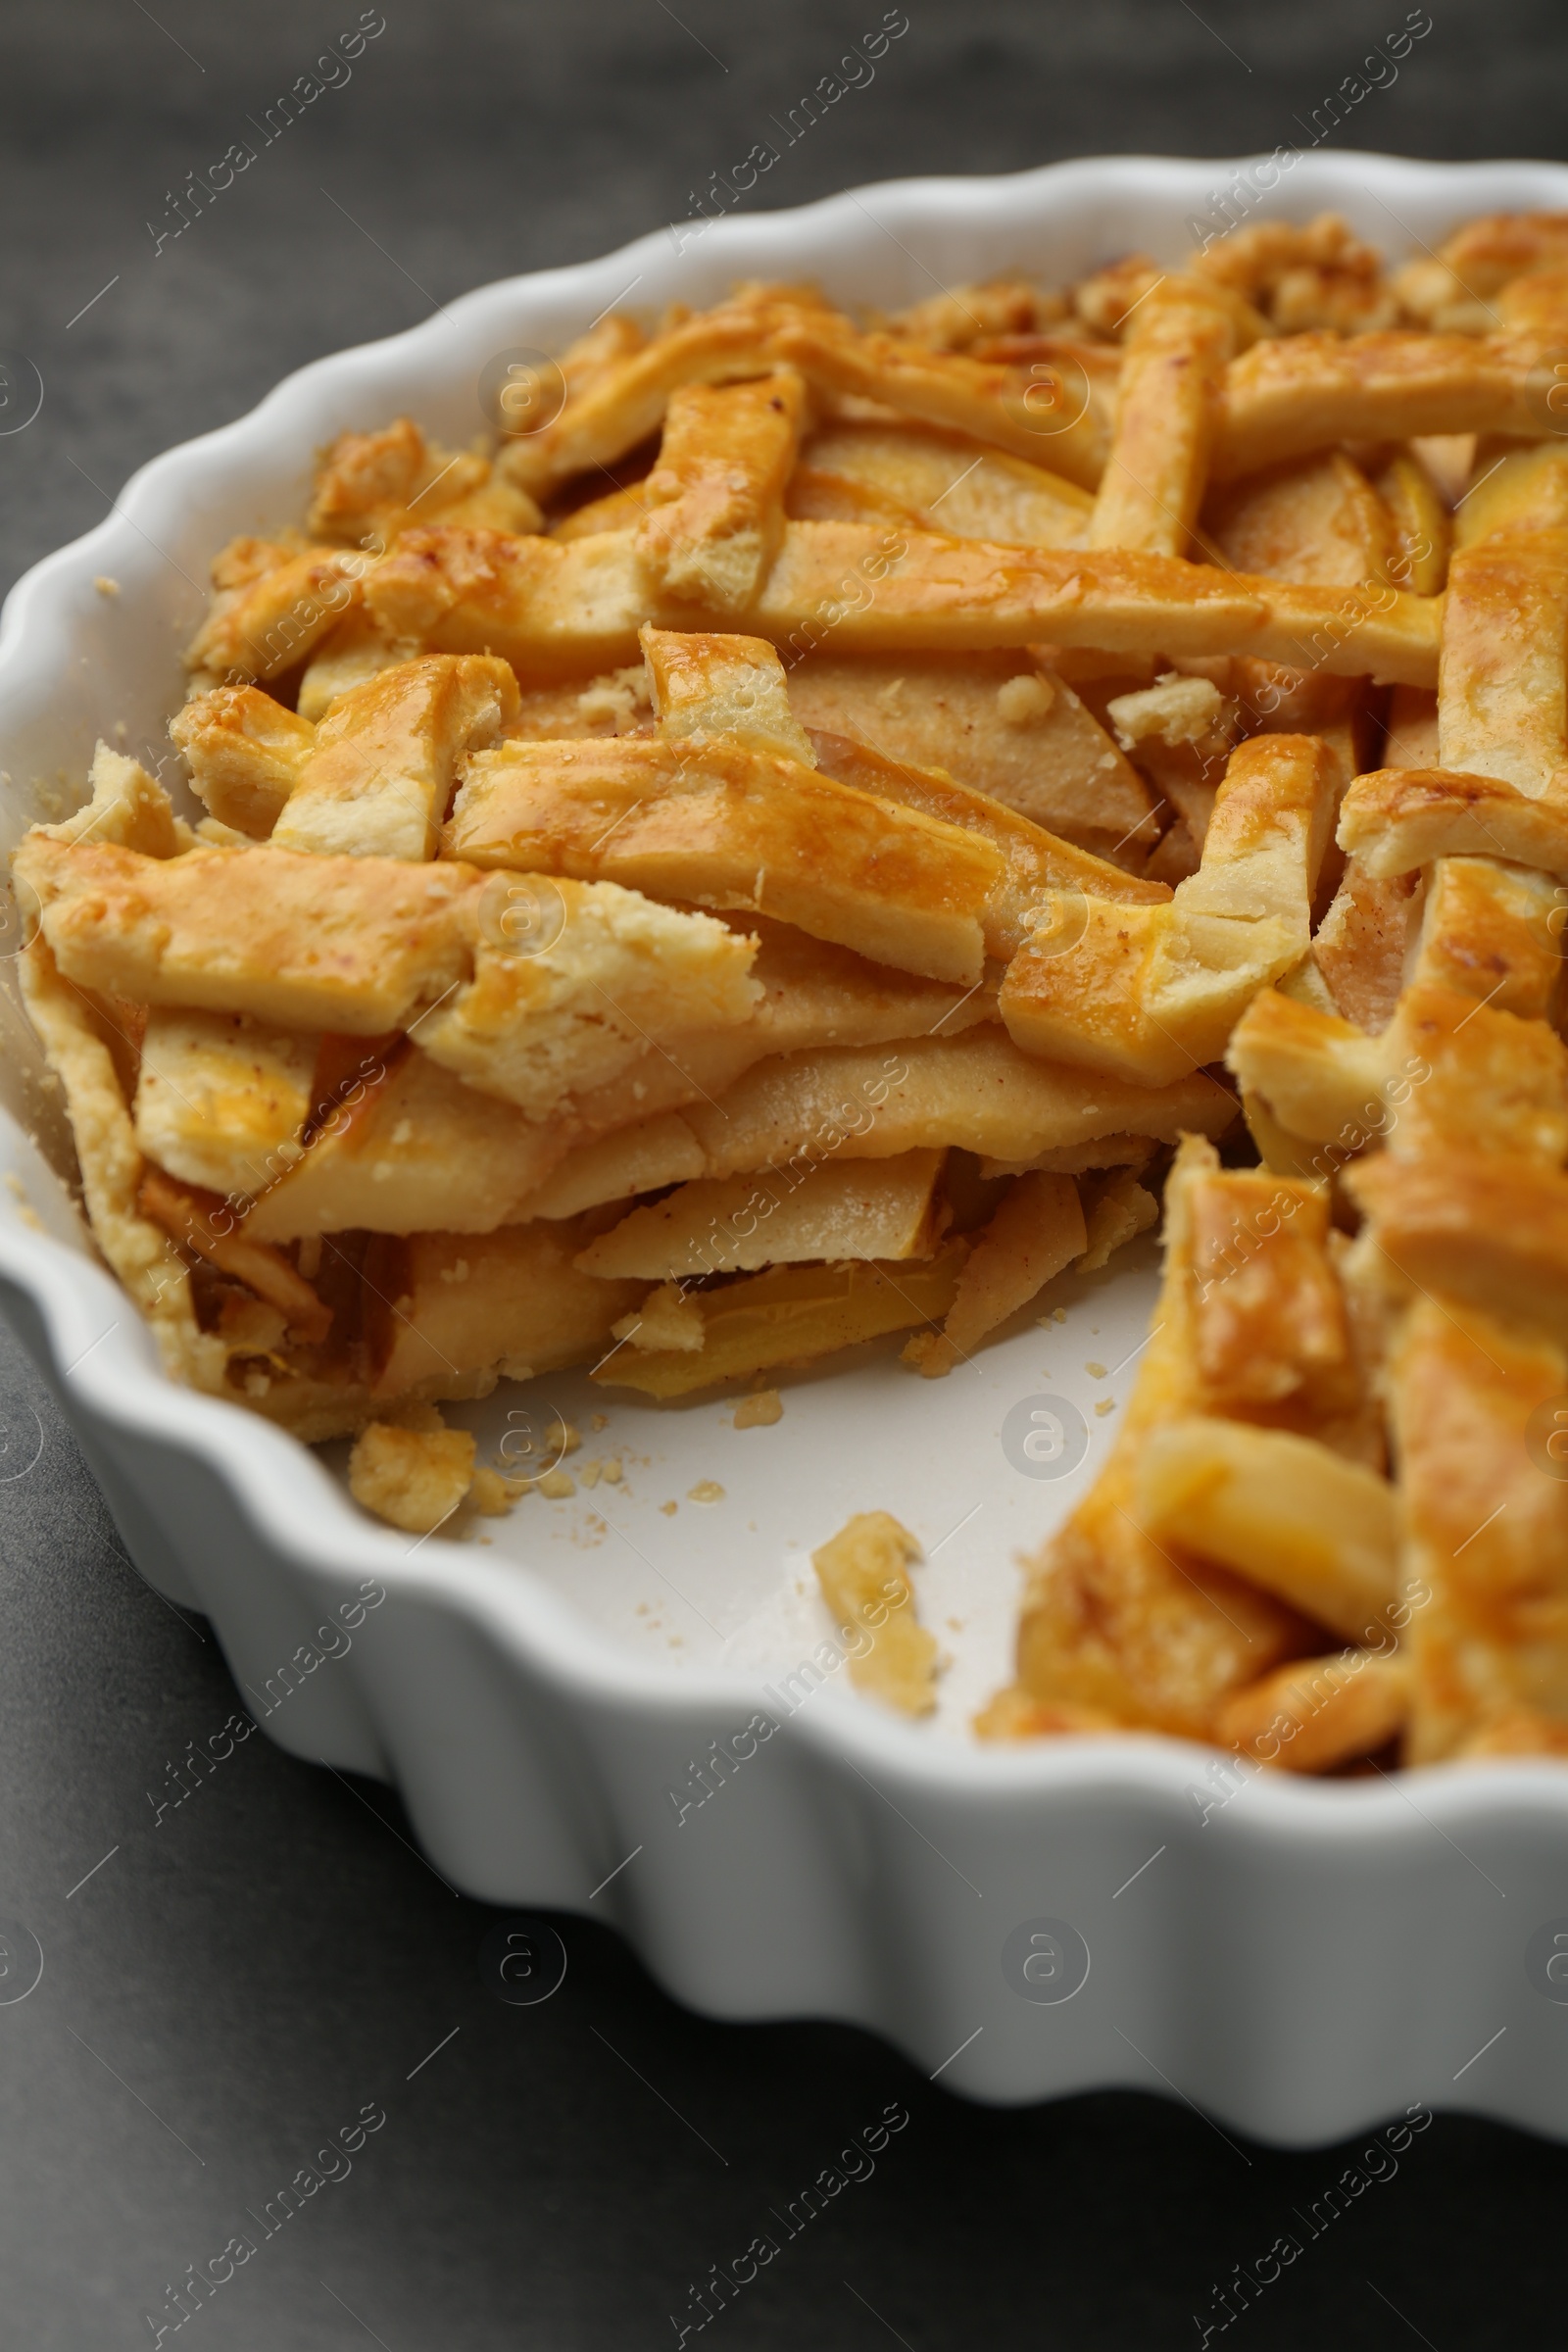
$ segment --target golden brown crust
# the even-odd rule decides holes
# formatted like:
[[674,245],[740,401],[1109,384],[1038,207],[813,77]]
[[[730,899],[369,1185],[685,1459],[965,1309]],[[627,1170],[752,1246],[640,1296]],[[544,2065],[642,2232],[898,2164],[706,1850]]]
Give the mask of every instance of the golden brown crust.
[[1517,1164],[1500,1153],[1450,1150],[1440,1158],[1408,1158],[1385,1152],[1360,1163],[1347,1177],[1353,1196],[1371,1221],[1379,1263],[1396,1287],[1465,1302],[1529,1330],[1568,1335],[1568,1177],[1557,1165]]
[[1540,1020],[1525,1020],[1455,990],[1420,983],[1405,990],[1395,1017],[1377,1039],[1282,990],[1261,991],[1236,1028],[1227,1058],[1249,1097],[1259,1098],[1293,1135],[1324,1148],[1311,1155],[1316,1176],[1325,1180],[1378,1139],[1402,1157],[1448,1150],[1552,1158],[1568,1151],[1568,1105],[1563,1089],[1568,1060],[1558,1038]]
[[1327,1253],[1328,1201],[1322,1189],[1258,1169],[1193,1177],[1186,1198],[1187,1245],[1195,1283],[1190,1311],[1196,1399],[1209,1412],[1244,1417],[1256,1412],[1303,1412],[1319,1423],[1353,1406],[1356,1382],[1348,1319],[1338,1277]]
[[787,368],[753,382],[720,387],[693,384],[679,388],[668,403],[659,463],[644,484],[646,511],[638,527],[637,553],[656,602],[671,599],[710,611],[743,613],[752,603],[783,535],[785,491],[806,415],[806,387],[799,373]]
[[400,1025],[464,976],[468,954],[457,910],[481,885],[475,870],[457,863],[414,865],[379,859],[307,857],[263,846],[247,851],[208,850],[162,861],[98,842],[68,848],[33,835],[19,854],[16,867],[42,904],[41,928],[68,979],[137,1002],[260,1014],[290,1026],[336,1029],[373,1037]]
[[1147,1432],[1136,1467],[1136,1517],[1155,1540],[1217,1562],[1348,1639],[1370,1641],[1396,1592],[1401,1527],[1396,1491],[1377,1470],[1333,1449],[1319,1438],[1212,1414],[1193,1415]]
[[1498,779],[1439,769],[1382,769],[1357,777],[1342,805],[1337,836],[1340,847],[1359,858],[1367,873],[1378,878],[1414,871],[1446,857],[1497,858],[1558,875],[1568,875],[1568,793],[1531,800]]
[[1195,656],[1246,654],[1344,675],[1364,675],[1429,686],[1436,682],[1439,614],[1433,602],[1387,586],[1367,591],[1269,582],[1164,556],[1116,551],[1074,553],[882,532],[853,524],[802,523],[787,526],[783,547],[750,617],[758,631],[794,650],[811,651],[830,628],[846,651],[983,649],[1026,643],[1149,655]]
[[315,726],[252,685],[216,688],[186,704],[170,723],[170,737],[187,759],[193,786],[214,818],[259,840],[269,837],[316,746]]
[[[899,531],[861,523],[792,522],[748,616],[752,628],[797,658],[814,651],[831,635],[845,652],[990,650],[1037,643],[1150,655],[1246,654],[1330,672],[1430,686],[1436,683],[1439,616],[1434,601],[1384,585],[1372,590],[1320,588],[1224,573],[1173,558],[1109,551],[1083,554]],[[523,678],[599,671],[634,659],[637,628],[650,618],[673,628],[692,616],[673,609],[652,614],[631,532],[606,533],[565,543],[485,530],[410,531],[366,577],[365,598],[387,635],[417,638],[434,652],[496,652]]]
[[[313,1437],[365,1428],[357,1491],[410,1529],[508,1499],[432,1401],[580,1360],[657,1400],[922,1324],[905,1356],[930,1373],[986,1340],[1061,1264],[1092,1274],[1155,1213],[1138,1174],[1186,1130],[1169,1187],[1160,1315],[1104,1472],[1032,1573],[1015,1688],[986,1719],[999,1735],[1144,1727],[1208,1738],[1288,1769],[1341,1770],[1404,1732],[1411,1756],[1568,1753],[1568,1616],[1556,1588],[1562,1507],[1538,1442],[1568,1370],[1568,1052],[1557,1035],[1568,824],[1568,464],[1547,404],[1568,311],[1568,215],[1477,222],[1395,280],[1335,218],[1222,239],[1174,275],[1134,255],[1057,299],[1003,283],[863,331],[806,286],[748,284],[704,317],[674,305],[657,335],[606,318],[560,361],[564,406],[490,458],[437,450],[409,418],[340,439],[321,461],[310,529],[222,550],[178,742],[212,812],[192,835],[143,769],[100,747],[88,808],[29,837],[18,859],[35,1022],[66,1087],[95,1229],[184,1376]],[[1266,1168],[1221,1167],[1210,1146],[1237,1106],[1203,1068],[1228,1052]],[[762,1191],[779,1205],[690,1272],[690,1245]],[[907,1690],[929,1703],[929,1639]]]
[[1497,777],[1533,801],[1542,797],[1568,763],[1568,526],[1496,535],[1456,552],[1446,593],[1439,687],[1441,762],[1446,769]]
[[699,758],[708,739],[723,735],[754,751],[776,754],[812,767],[816,761],[809,740],[791,708],[785,672],[774,648],[760,638],[728,634],[667,631],[645,625],[639,632],[650,695],[662,735]]
[[1549,212],[1488,215],[1460,225],[1430,258],[1414,261],[1396,275],[1395,286],[1405,309],[1432,325],[1482,335],[1503,318],[1501,297],[1511,281],[1529,272],[1568,263],[1568,216]]
[[1215,803],[1199,872],[1180,883],[1167,906],[1136,908],[1087,896],[1065,909],[1060,921],[1021,948],[1008,967],[999,1003],[1007,1030],[1026,1051],[1155,1085],[1221,1058],[1238,1018],[1258,990],[1297,963],[1308,946],[1311,898],[1332,818],[1335,779],[1330,757],[1319,739],[1274,735],[1252,738],[1233,754]]
[[675,742],[621,739],[600,743],[509,744],[472,760],[447,834],[448,854],[475,864],[618,881],[653,895],[770,913],[906,969],[970,984],[982,977],[984,909],[1003,873],[1001,855],[989,842],[914,810],[898,810],[780,756],[750,752],[722,739],[690,756]]
[[1294,1773],[1319,1773],[1382,1750],[1403,1731],[1410,1713],[1409,1675],[1404,1661],[1353,1648],[1329,1657],[1305,1659],[1280,1669],[1227,1700],[1216,1720],[1216,1736],[1225,1745]]
[[1408,1761],[1427,1764],[1451,1755],[1489,1725],[1523,1707],[1568,1723],[1568,1483],[1543,1473],[1525,1445],[1529,1423],[1568,1393],[1568,1365],[1561,1340],[1518,1332],[1492,1314],[1417,1298],[1405,1321],[1391,1369],[1394,1419],[1409,1531],[1405,1575],[1412,1683]]
[[325,855],[373,856],[420,860],[434,858],[462,760],[509,730],[519,709],[516,683],[507,663],[485,656],[434,656],[388,667],[341,695],[315,732],[309,752],[300,762],[270,834],[275,846]]
[[1200,1410],[1191,1321],[1198,1298],[1189,1208],[1195,1185],[1223,1183],[1212,1148],[1189,1137],[1167,1183],[1165,1282],[1134,1392],[1108,1460],[1094,1487],[1033,1565],[1018,1633],[1018,1683],[1029,1701],[1049,1707],[1087,1708],[1107,1721],[1207,1738],[1223,1700],[1270,1666],[1309,1645],[1297,1613],[1220,1565],[1164,1545],[1146,1532],[1138,1517],[1137,1466],[1147,1432]]
[[1304,225],[1276,221],[1260,222],[1214,240],[1188,265],[1195,274],[1230,288],[1258,309],[1282,334],[1324,328],[1343,334],[1394,325],[1399,313],[1396,298],[1383,281],[1381,256],[1356,236],[1343,217],[1325,212]]
[[201,1334],[196,1323],[184,1261],[163,1229],[144,1214],[138,1198],[145,1168],[100,1014],[89,997],[61,974],[44,941],[35,938],[19,959],[19,975],[27,1011],[51,1066],[64,1088],[91,1229],[107,1261],[152,1328],[170,1370],[203,1388],[217,1387],[223,1373],[223,1349]]
[[368,560],[364,555],[322,546],[300,551],[247,541],[236,544],[246,551],[222,574],[214,566],[220,593],[186,656],[192,667],[232,683],[270,679],[304,660],[358,601]]
[[1230,364],[1221,399],[1211,472],[1220,482],[1339,443],[1401,441],[1417,436],[1481,431],[1537,436],[1553,426],[1546,403],[1555,349],[1539,335],[1497,333],[1480,337],[1391,330],[1345,337],[1323,330],[1259,341]]
[[899,807],[907,808],[991,840],[1006,862],[988,899],[984,921],[987,955],[1005,963],[1043,921],[1050,921],[1061,906],[1090,895],[1115,904],[1157,905],[1167,901],[1164,885],[1129,875],[1061,840],[982,793],[963,787],[940,770],[907,766],[846,739],[813,731],[810,740],[820,772]]
[[1237,326],[1220,289],[1194,277],[1172,276],[1158,281],[1141,301],[1126,334],[1113,438],[1100,484],[1089,535],[1091,547],[1134,549],[1170,557],[1185,557],[1203,494],[1225,365],[1237,347]]
[[883,330],[906,336],[932,349],[962,349],[980,338],[1033,333],[1066,318],[1069,308],[1063,298],[1021,278],[1005,277],[955,287],[875,319]]
[[290,1163],[312,1111],[321,1039],[316,1032],[283,1029],[243,1016],[151,1006],[146,1019],[132,1100],[137,1140],[148,1158],[180,1180],[225,1196],[248,1198],[264,1190]]
[[1556,886],[1543,873],[1490,859],[1449,857],[1435,863],[1427,879],[1410,980],[1416,985],[1443,987],[1466,994],[1487,1004],[1531,1019],[1550,1017],[1562,979],[1562,899]]
[[1453,520],[1455,545],[1462,551],[1496,536],[1544,528],[1558,530],[1568,525],[1568,449],[1556,439],[1523,445],[1505,440],[1479,444],[1472,485],[1466,489]]
[[510,441],[499,463],[510,481],[540,498],[584,469],[610,466],[660,427],[671,394],[683,385],[731,381],[764,373],[774,360],[788,356],[777,348],[774,325],[798,307],[800,291],[760,289],[753,295],[684,320],[662,335],[575,370],[563,362],[569,396],[560,414],[536,431]]
[[1082,369],[1038,368],[1027,373],[1020,368],[956,353],[934,353],[890,335],[852,336],[819,314],[799,316],[783,323],[773,342],[778,356],[794,364],[826,393],[872,399],[917,420],[972,434],[979,441],[1039,465],[1047,456],[1053,468],[1086,489],[1097,484],[1107,453],[1104,420]]
[[489,459],[471,452],[455,453],[430,444],[411,418],[403,417],[375,432],[342,434],[329,448],[318,470],[307,526],[314,536],[381,550],[414,521],[425,524],[440,520],[527,532],[539,528],[539,510],[526,493],[493,474]]

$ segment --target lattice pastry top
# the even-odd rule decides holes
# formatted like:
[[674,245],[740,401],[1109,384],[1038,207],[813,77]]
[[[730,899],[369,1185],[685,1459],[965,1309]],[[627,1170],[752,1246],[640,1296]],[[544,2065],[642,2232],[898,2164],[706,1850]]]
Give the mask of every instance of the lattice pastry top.
[[[1568,827],[1568,218],[1477,220],[1393,277],[1341,221],[1249,229],[1167,270],[1134,255],[1058,293],[1007,280],[858,322],[803,285],[742,285],[708,313],[604,320],[550,368],[486,450],[442,451],[408,418],[341,438],[321,459],[306,527],[223,549],[172,735],[203,814],[191,825],[138,762],[101,745],[86,805],[17,853],[27,1009],[65,1094],[92,1231],[181,1377],[316,1438],[356,1432],[355,1492],[411,1530],[516,1498],[434,1406],[572,1364],[655,1400],[715,1388],[892,1334],[925,1378],[959,1366],[1070,1268],[1091,1275],[1165,1211],[1165,1290],[1132,1398],[1028,1586],[1015,1682],[981,1718],[994,1736],[1159,1729],[1305,1771],[1568,1746],[1568,1071],[1558,1026]],[[866,1686],[915,1712],[930,1706],[937,1654],[915,1626],[908,1537],[881,1513],[818,1560],[834,1608],[908,1611],[869,1651]]]

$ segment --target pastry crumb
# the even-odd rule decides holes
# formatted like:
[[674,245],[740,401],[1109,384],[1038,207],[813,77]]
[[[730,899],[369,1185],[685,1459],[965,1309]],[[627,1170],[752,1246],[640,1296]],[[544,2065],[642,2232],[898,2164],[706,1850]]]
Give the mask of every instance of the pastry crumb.
[[661,1504],[659,1507],[662,1515],[671,1516],[676,1514],[678,1510],[677,1500],[671,1499]]
[[1151,739],[1168,749],[1197,744],[1225,719],[1226,700],[1214,682],[1199,677],[1166,671],[1152,686],[1114,698],[1106,705],[1107,714],[1123,752],[1130,752]]
[[736,1406],[732,1426],[738,1430],[776,1424],[783,1417],[782,1399],[776,1390],[767,1389],[746,1397]]
[[473,1470],[467,1498],[473,1508],[483,1516],[502,1516],[508,1512],[516,1498],[516,1490],[494,1470],[480,1465]]
[[997,689],[997,708],[1004,724],[1013,728],[1023,728],[1049,715],[1055,702],[1055,689],[1052,682],[1041,674],[1024,672],[1007,679]]
[[909,1715],[929,1714],[936,1705],[933,1684],[938,1665],[935,1638],[917,1622],[913,1592],[906,1571],[907,1563],[922,1557],[918,1541],[890,1514],[880,1511],[855,1515],[834,1538],[811,1554],[822,1595],[846,1638],[853,1628],[870,1637],[868,1647],[850,1655],[850,1676],[856,1686]]
[[350,1492],[361,1505],[405,1532],[426,1536],[442,1524],[462,1503],[473,1479],[475,1444],[470,1432],[444,1429],[437,1414],[435,1429],[382,1421],[369,1423],[355,1443],[349,1465]]
[[674,1283],[665,1283],[651,1292],[640,1306],[611,1325],[612,1336],[641,1352],[699,1351],[704,1345],[705,1331],[703,1309],[697,1298],[684,1297]]
[[1115,1409],[1116,1400],[1112,1397],[1106,1397],[1096,1400],[1094,1410],[1098,1417],[1103,1417]]
[[551,1500],[567,1499],[577,1493],[576,1482],[570,1473],[557,1467],[545,1473],[534,1482],[539,1493]]
[[689,1490],[687,1499],[701,1504],[713,1504],[725,1498],[725,1488],[714,1480],[701,1480]]
[[590,1491],[596,1487],[602,1473],[602,1463],[598,1457],[591,1457],[579,1467],[578,1477],[582,1487]]
[[601,1412],[595,1412],[590,1418],[590,1429],[596,1434],[609,1427],[609,1416]]
[[1107,1377],[1107,1368],[1099,1362],[1092,1360],[1086,1360],[1084,1367],[1085,1371],[1093,1378],[1098,1380]]
[[621,1483],[623,1472],[620,1458],[612,1456],[606,1459],[603,1465],[602,1475],[607,1484],[615,1485]]
[[121,593],[120,582],[111,576],[99,574],[95,576],[93,584],[98,593],[107,598],[117,597]]

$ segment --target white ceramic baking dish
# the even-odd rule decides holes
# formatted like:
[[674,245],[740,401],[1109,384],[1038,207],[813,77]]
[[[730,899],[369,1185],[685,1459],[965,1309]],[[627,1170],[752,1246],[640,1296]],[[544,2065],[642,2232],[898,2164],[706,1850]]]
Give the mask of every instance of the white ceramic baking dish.
[[[1450,1768],[1379,1783],[1313,1785],[1225,1769],[1210,1750],[1145,1738],[982,1747],[963,1729],[974,1706],[1006,1676],[1019,1549],[1034,1546],[1094,1476],[1128,1384],[1153,1287],[1153,1257],[1067,1289],[1068,1322],[1015,1336],[944,1383],[920,1383],[886,1356],[795,1383],[778,1426],[736,1433],[726,1403],[661,1411],[557,1380],[460,1413],[493,1446],[525,1416],[611,1414],[578,1456],[619,1454],[625,1478],[555,1505],[533,1495],[478,1542],[409,1541],[363,1517],[341,1484],[341,1447],[318,1457],[253,1416],[168,1384],[135,1313],[90,1253],[60,1177],[70,1151],[33,1080],[37,1054],[8,1004],[0,1211],[0,1300],[58,1393],[140,1571],[171,1599],[207,1613],[255,1713],[287,1750],[394,1783],[437,1867],[486,1900],[580,1910],[617,1925],[671,1992],[713,2016],[833,2016],[878,2030],[956,2091],[1011,2102],[1117,2083],[1176,2093],[1266,2140],[1319,2142],[1425,2101],[1568,2133],[1568,2066],[1551,1955],[1567,1943],[1568,1773],[1533,1765]],[[122,740],[173,781],[166,730],[211,553],[232,533],[285,524],[303,512],[314,451],[336,433],[408,412],[448,441],[479,428],[478,384],[498,356],[558,349],[609,308],[710,302],[737,276],[814,276],[840,302],[898,305],[965,279],[1016,270],[1061,279],[1134,246],[1175,259],[1228,190],[1233,218],[1305,217],[1328,205],[1397,258],[1484,209],[1568,206],[1568,168],[1524,162],[1443,167],[1322,151],[1269,166],[1098,158],[1001,179],[908,181],[651,235],[609,259],[478,289],[398,338],[318,362],[282,383],[253,414],[142,468],[99,528],[35,567],[8,600],[0,641],[0,847],[80,789],[96,735]],[[925,1542],[921,1611],[955,1651],[938,1722],[916,1728],[850,1695],[807,1556],[854,1508],[894,1508]],[[1012,1434],[1045,1395],[1065,1400],[1088,1434],[1087,1453],[1065,1476],[1039,1476]],[[701,1480],[726,1490],[713,1504],[686,1499]]]

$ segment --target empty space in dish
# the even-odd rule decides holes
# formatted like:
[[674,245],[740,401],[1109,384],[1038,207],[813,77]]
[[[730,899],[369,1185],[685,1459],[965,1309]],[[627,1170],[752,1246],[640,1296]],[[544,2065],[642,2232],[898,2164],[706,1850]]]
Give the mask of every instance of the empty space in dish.
[[[875,1343],[776,1381],[784,1411],[778,1423],[736,1430],[732,1421],[746,1390],[671,1407],[591,1381],[583,1369],[500,1385],[483,1402],[443,1406],[446,1422],[475,1432],[480,1457],[507,1472],[557,1459],[563,1418],[582,1442],[562,1463],[578,1488],[570,1498],[527,1493],[505,1519],[467,1518],[461,1541],[503,1577],[515,1565],[541,1577],[607,1636],[672,1669],[726,1667],[778,1686],[785,1702],[844,1691],[850,1677],[831,1663],[833,1619],[819,1592],[809,1554],[857,1512],[890,1510],[919,1540],[926,1562],[911,1569],[916,1607],[949,1661],[937,1684],[937,1726],[957,1735],[1011,1673],[1020,1556],[1036,1549],[1098,1477],[1135,1377],[1156,1289],[1154,1245],[1145,1238],[1102,1274],[1060,1277],[996,1341],[942,1379],[926,1380],[898,1360],[899,1342]],[[322,1449],[347,1494],[345,1443]],[[603,1478],[604,1463],[619,1462],[618,1484]],[[602,1465],[597,1484],[584,1485],[585,1465]]]

